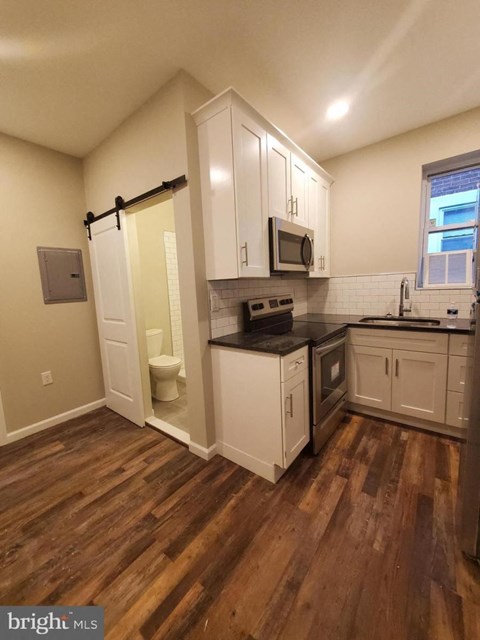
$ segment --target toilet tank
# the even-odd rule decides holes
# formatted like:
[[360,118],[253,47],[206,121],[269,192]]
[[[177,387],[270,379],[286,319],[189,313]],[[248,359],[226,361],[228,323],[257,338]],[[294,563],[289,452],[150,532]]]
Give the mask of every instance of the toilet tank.
[[161,355],[162,346],[163,340],[163,330],[154,328],[146,330],[147,347],[148,357],[150,359],[157,356]]

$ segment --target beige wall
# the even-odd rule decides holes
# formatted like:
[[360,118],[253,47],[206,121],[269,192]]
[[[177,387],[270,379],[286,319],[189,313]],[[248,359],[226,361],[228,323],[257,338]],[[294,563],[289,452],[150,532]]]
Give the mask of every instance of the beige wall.
[[[0,298],[1,302],[0,325],[0,386],[7,430],[12,432],[101,399],[104,395],[86,235],[82,222],[86,210],[80,160],[4,135],[0,133],[0,171],[2,190],[2,248],[0,254]],[[44,305],[36,250],[37,246],[76,248],[82,249],[88,294],[88,302]],[[42,387],[40,372],[52,370],[54,384]]]
[[171,198],[163,202],[134,213],[137,233],[139,255],[142,305],[146,329],[159,328],[163,330],[163,338],[162,353],[172,355],[172,341],[168,287],[163,231],[175,231],[173,202]]
[[[207,285],[205,277],[202,221],[200,204],[197,154],[191,119],[187,114],[213,96],[185,72],[180,72],[141,108],[131,116],[103,143],[84,160],[86,194],[88,208],[97,214],[112,207],[116,194],[128,199],[157,186],[162,182],[186,173],[189,186],[177,190],[173,196],[177,239],[179,276],[182,301],[182,315],[189,408],[191,441],[204,448],[212,446],[216,440],[211,412],[212,404],[212,385],[208,347],[209,330]],[[144,352],[144,346],[140,345],[140,353]]]
[[418,258],[420,201],[422,173],[422,165],[461,154],[480,149],[480,107],[468,112],[412,131],[324,162],[322,166],[334,177],[335,182],[332,188],[331,199],[332,227],[331,235],[332,275],[349,275],[391,272],[416,271]]

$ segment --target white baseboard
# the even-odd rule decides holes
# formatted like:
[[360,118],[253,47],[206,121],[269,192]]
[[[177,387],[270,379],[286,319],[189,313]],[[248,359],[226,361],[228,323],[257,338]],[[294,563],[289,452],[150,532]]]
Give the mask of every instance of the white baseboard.
[[285,472],[286,470],[279,467],[273,463],[267,463],[252,456],[236,448],[226,444],[224,442],[218,441],[217,446],[218,453],[228,459],[271,482],[276,483]]
[[212,445],[208,449],[194,442],[190,442],[189,447],[190,452],[191,452],[205,460],[210,461],[217,453],[217,444]]
[[83,415],[106,405],[106,398],[101,399],[54,416],[45,420],[41,421],[6,434],[6,443],[10,443],[52,427],[79,416]]
[[190,436],[187,432],[180,429],[154,416],[146,418],[146,424],[153,427],[167,435],[172,437],[177,440],[185,444],[190,445]]

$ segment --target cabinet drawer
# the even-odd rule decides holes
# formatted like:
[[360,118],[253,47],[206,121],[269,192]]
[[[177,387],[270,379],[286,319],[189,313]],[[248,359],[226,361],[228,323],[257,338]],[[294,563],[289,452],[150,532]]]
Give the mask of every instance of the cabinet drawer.
[[465,381],[467,370],[468,358],[460,356],[453,356],[449,355],[448,372],[448,383],[447,387],[449,391],[453,391],[463,393],[465,388]]
[[387,329],[367,328],[351,328],[348,332],[348,343],[354,345],[398,349],[410,351],[418,351],[426,353],[433,353],[446,354],[448,350],[448,334],[423,331],[399,331]]
[[466,356],[469,348],[474,337],[467,334],[451,334],[449,342],[449,354],[457,356]]
[[308,347],[304,347],[282,358],[281,359],[281,381],[284,382],[288,380],[297,374],[304,371],[308,368]]
[[456,427],[465,428],[466,426],[463,419],[463,409],[464,395],[465,394],[453,391],[448,391],[447,394],[446,420],[446,424]]

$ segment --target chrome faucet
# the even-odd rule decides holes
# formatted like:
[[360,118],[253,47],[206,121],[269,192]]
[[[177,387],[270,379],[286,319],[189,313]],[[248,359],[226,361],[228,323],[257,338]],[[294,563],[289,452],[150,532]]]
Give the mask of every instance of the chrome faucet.
[[400,293],[399,316],[403,317],[406,312],[409,313],[411,312],[411,306],[409,286],[409,281],[407,277],[403,277],[400,287]]

